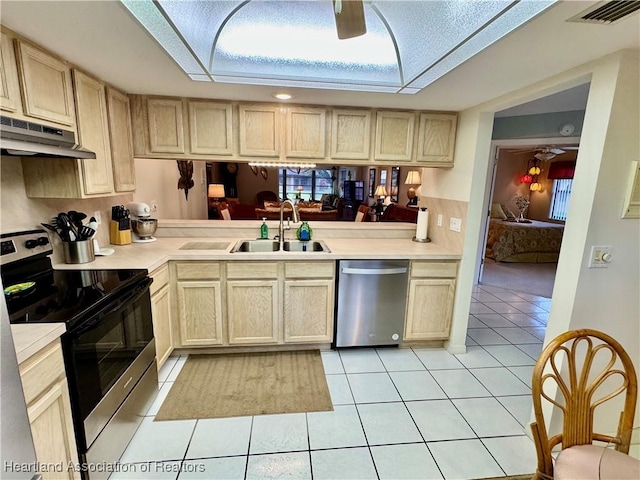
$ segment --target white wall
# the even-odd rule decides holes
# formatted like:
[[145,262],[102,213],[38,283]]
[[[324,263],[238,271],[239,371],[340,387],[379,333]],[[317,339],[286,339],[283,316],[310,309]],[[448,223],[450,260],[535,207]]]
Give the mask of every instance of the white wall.
[[188,201],[185,197],[185,191],[177,188],[178,182],[180,177],[176,161],[172,160],[144,159],[135,159],[136,181],[136,190],[133,201],[146,203],[150,205],[154,200],[158,207],[157,211],[152,214],[153,218],[166,219],[207,219],[206,174],[206,162],[193,161],[193,173],[194,187],[188,192]]

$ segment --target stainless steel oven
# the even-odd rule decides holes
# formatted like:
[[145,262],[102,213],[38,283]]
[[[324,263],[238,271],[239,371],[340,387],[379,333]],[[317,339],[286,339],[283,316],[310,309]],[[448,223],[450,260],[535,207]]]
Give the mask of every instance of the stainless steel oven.
[[11,323],[64,322],[67,330],[61,338],[79,458],[83,466],[82,477],[94,480],[108,477],[108,473],[99,471],[94,466],[106,463],[112,464],[118,461],[154,399],[158,386],[149,286],[152,281],[146,270],[53,270],[48,255],[52,252],[45,231],[36,230],[2,236],[2,280],[5,287],[5,297]]

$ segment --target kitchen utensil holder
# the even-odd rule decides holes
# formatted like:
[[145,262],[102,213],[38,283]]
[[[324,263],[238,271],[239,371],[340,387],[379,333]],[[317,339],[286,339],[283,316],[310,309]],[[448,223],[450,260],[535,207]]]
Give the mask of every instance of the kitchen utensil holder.
[[62,242],[63,246],[64,258],[66,264],[79,264],[91,262],[95,260],[95,253],[92,239],[83,241]]
[[132,243],[131,229],[119,230],[119,222],[111,220],[110,223],[110,243],[117,245],[124,245]]

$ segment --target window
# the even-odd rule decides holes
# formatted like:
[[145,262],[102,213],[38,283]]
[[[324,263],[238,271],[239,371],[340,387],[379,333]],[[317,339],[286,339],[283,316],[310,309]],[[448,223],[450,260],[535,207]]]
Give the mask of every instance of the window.
[[553,182],[553,190],[551,200],[551,205],[549,215],[550,219],[565,221],[566,219],[568,205],[571,193],[572,183],[573,179],[555,179]]
[[323,194],[332,194],[334,189],[333,187],[332,172],[330,169],[299,170],[281,169],[279,173],[279,189],[282,194],[282,198],[297,198],[299,191],[301,200],[319,200]]

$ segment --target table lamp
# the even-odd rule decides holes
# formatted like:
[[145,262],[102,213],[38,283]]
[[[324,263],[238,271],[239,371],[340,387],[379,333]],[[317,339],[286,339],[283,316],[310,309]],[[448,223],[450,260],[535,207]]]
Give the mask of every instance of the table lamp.
[[207,196],[210,198],[215,199],[221,199],[225,197],[224,185],[222,184],[209,184],[208,187],[208,192]]
[[407,192],[407,196],[409,200],[408,205],[417,205],[416,191],[414,187],[416,185],[420,185],[421,183],[420,174],[417,170],[413,170],[408,172],[405,182],[405,185],[411,185]]

